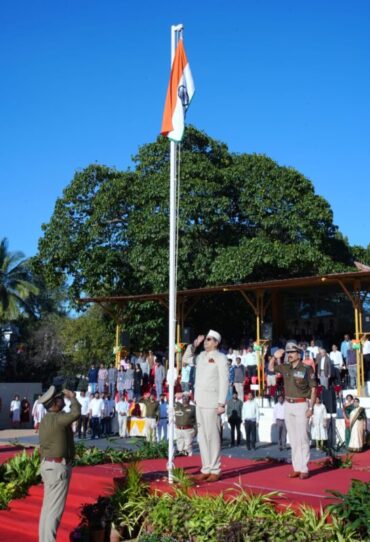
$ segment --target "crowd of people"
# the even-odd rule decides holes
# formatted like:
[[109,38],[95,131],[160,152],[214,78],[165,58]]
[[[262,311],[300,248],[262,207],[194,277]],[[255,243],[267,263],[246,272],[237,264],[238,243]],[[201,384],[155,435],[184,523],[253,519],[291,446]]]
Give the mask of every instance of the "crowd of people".
[[[166,359],[150,351],[123,357],[118,368],[114,363],[97,365],[92,363],[86,375],[79,375],[76,384],[78,400],[81,406],[81,413],[78,422],[74,424],[74,432],[81,439],[89,438],[93,439],[116,434],[123,438],[130,435],[130,422],[131,418],[145,420],[144,433],[149,440],[167,439],[168,413],[168,395]],[[258,355],[251,343],[240,349],[229,348],[220,352],[226,357],[227,363],[228,384],[224,412],[220,414],[220,432],[228,425],[231,433],[230,446],[241,445],[243,427],[247,449],[254,449],[258,440],[259,406],[252,390],[258,382]],[[334,343],[329,354],[319,341],[298,342],[299,357],[304,366],[311,369],[318,384],[319,393],[333,385],[337,391],[349,384],[352,388],[356,385],[357,371],[356,353],[349,335],[345,335],[339,347]],[[265,394],[274,401],[274,422],[277,428],[279,449],[286,449],[286,432],[284,408],[286,402],[284,398],[285,391],[283,373],[269,365],[282,345],[266,345],[261,354],[265,367]],[[177,415],[175,421],[176,431],[187,431],[194,438],[197,432],[197,422],[194,415],[182,425],[179,413],[184,403],[190,408],[194,406],[194,385],[198,366],[194,361],[194,356],[182,355],[181,370],[176,376],[175,386]],[[46,410],[37,399],[32,408],[27,398],[16,395],[10,405],[10,415],[14,428],[29,423],[32,416],[36,433]],[[327,424],[329,418],[325,402],[318,396],[312,405],[313,415],[309,424],[312,439],[318,447],[323,447],[328,438]],[[349,447],[350,413],[343,407],[346,426],[346,443]],[[180,445],[180,453],[192,454],[192,445],[187,437],[187,445]],[[365,368],[370,344],[368,338],[363,345]],[[284,359],[276,357],[277,365],[287,363],[286,354]],[[365,441],[361,438],[362,445],[352,445],[351,449],[362,449]],[[356,399],[348,395],[345,404],[352,398],[351,406]]]
[[[329,355],[324,348],[313,341],[307,346],[291,341],[256,352],[250,344],[240,352],[230,348],[226,353],[221,350],[221,334],[211,329],[207,335],[199,335],[186,349],[182,357],[180,374],[174,378],[176,397],[173,413],[176,431],[177,453],[181,455],[192,455],[195,436],[198,440],[201,464],[200,472],[193,477],[196,481],[215,482],[221,477],[221,447],[223,428],[228,423],[231,433],[230,446],[241,445],[243,424],[247,449],[255,449],[260,415],[260,406],[253,393],[253,386],[259,390],[260,364],[265,362],[266,386],[277,390],[273,413],[280,449],[286,448],[289,437],[293,467],[288,477],[304,480],[309,477],[310,442],[307,427],[311,425],[311,435],[318,448],[328,439],[327,428],[328,413],[318,391],[318,382],[324,391],[333,383],[342,384],[341,368],[350,361],[351,343],[345,336],[346,349],[333,347]],[[77,392],[64,389],[60,392],[53,386],[36,401],[32,410],[35,419],[39,410],[46,410],[39,424],[41,463],[41,472],[44,484],[44,497],[39,526],[40,541],[54,540],[65,504],[74,454],[74,432],[78,437],[95,439],[116,432],[123,438],[129,435],[132,420],[144,421],[145,437],[150,441],[166,439],[170,413],[167,400],[166,365],[150,351],[146,357],[142,354],[123,359],[117,369],[112,362],[108,367],[91,365],[87,375],[78,377]],[[366,414],[358,399],[348,393],[343,408],[346,430],[347,449],[354,452],[363,450],[366,440]],[[17,395],[9,406],[13,421],[20,420],[21,403]]]

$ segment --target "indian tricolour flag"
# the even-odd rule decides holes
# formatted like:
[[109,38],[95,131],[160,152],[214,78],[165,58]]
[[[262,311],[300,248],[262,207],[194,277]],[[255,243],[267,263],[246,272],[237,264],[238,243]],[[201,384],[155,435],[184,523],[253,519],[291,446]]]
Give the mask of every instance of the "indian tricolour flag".
[[172,66],[171,74],[168,88],[163,116],[161,134],[176,142],[180,142],[183,136],[185,121],[185,115],[195,91],[193,80],[189,65],[184,48],[183,41],[184,40],[180,39],[177,46]]

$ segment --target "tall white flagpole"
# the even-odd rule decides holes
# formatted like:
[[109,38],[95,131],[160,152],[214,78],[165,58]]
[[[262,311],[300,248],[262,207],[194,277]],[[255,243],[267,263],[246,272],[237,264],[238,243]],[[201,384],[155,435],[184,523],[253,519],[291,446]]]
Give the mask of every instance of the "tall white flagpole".
[[[176,165],[176,154],[177,146],[176,142],[172,141],[170,143],[170,227],[169,250],[169,420],[168,467],[168,479],[169,483],[173,483],[174,451],[174,380],[175,350],[176,310],[176,299],[177,295],[176,274],[176,227],[177,207],[176,194],[177,190]],[[171,68],[174,58],[179,34],[183,29],[183,24],[171,26]]]

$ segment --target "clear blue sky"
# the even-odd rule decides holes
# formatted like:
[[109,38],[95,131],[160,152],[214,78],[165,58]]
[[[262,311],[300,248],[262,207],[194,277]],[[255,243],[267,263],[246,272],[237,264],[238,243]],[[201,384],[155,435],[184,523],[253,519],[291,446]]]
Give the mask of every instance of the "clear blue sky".
[[370,241],[369,227],[370,117],[370,2],[366,0],[190,0],[186,2],[142,0],[2,0],[1,5],[0,61],[1,73],[0,192],[1,196],[0,237],[8,237],[11,250],[21,250],[28,256],[35,254],[42,223],[49,221],[56,200],[77,170],[95,161],[122,169],[128,166],[139,145],[153,141],[159,132],[170,67],[170,25],[182,22],[185,26],[185,45],[196,85],[196,93],[187,120],[211,136],[227,143],[231,151],[265,153],[281,164],[295,167],[313,181],[316,191],[330,202],[334,212],[334,221],[353,244],[367,245]]

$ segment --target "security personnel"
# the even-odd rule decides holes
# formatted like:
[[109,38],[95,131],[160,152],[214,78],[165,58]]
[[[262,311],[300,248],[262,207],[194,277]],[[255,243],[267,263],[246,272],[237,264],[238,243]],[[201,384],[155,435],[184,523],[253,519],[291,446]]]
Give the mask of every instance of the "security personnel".
[[284,364],[276,365],[276,361],[284,356],[284,349],[277,350],[269,363],[269,370],[282,374],[284,380],[285,398],[285,421],[291,445],[293,471],[288,477],[295,478],[305,479],[309,477],[308,470],[308,464],[310,457],[309,438],[307,428],[307,421],[312,415],[316,397],[316,387],[317,385],[315,375],[311,367],[304,364],[301,359],[302,349],[293,342],[287,342],[285,351],[288,361],[288,365]]
[[156,399],[153,391],[147,399],[141,399],[141,403],[145,404],[145,422],[146,440],[150,442],[156,441],[156,436],[157,424],[159,416],[159,403]]
[[[57,530],[64,510],[71,474],[71,465],[75,452],[72,428],[72,423],[79,418],[81,409],[73,391],[68,390],[58,393],[52,385],[39,400],[48,411],[40,423],[39,432],[41,463],[41,474],[44,485],[44,496],[39,525],[39,542],[55,542]],[[65,405],[64,398],[70,399],[70,412],[62,412]]]
[[196,358],[195,363],[196,367],[195,378],[195,392],[196,414],[198,429],[198,439],[202,465],[201,472],[197,479],[212,482],[216,481],[220,478],[221,466],[221,432],[220,415],[224,413],[229,384],[229,374],[227,357],[218,350],[221,340],[221,335],[216,331],[210,330],[206,337],[200,334],[192,344],[188,345],[183,358],[183,364],[191,363],[196,348],[204,342],[204,350]]
[[192,445],[195,434],[196,420],[196,411],[195,406],[190,404],[189,398],[189,394],[184,394],[182,398],[182,402],[178,401],[174,405],[176,432],[176,444],[178,452],[183,455],[192,456]]

